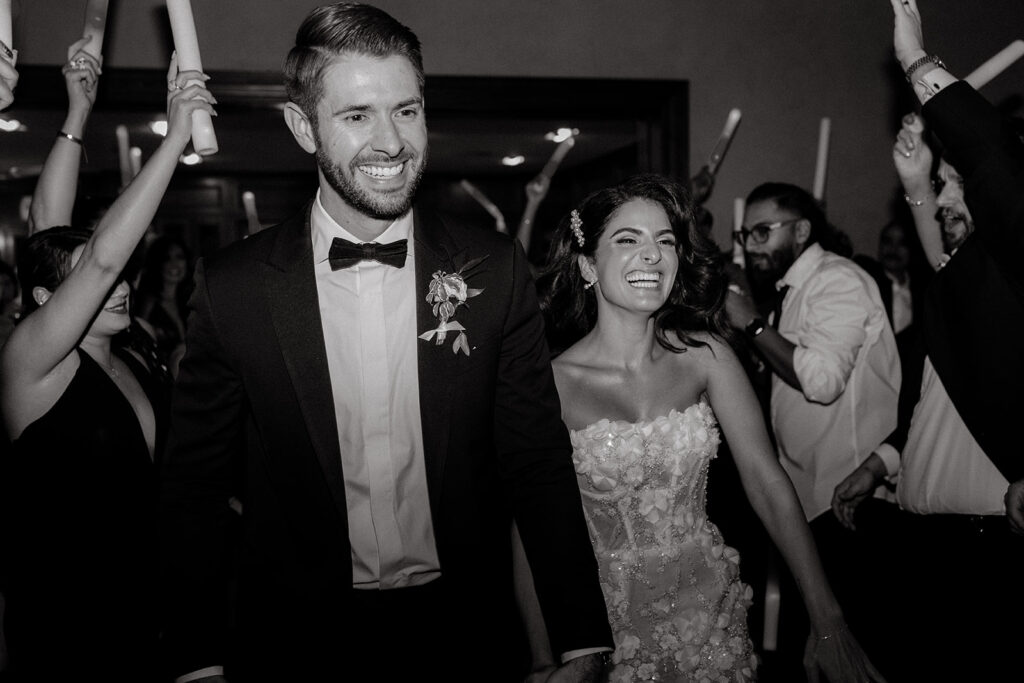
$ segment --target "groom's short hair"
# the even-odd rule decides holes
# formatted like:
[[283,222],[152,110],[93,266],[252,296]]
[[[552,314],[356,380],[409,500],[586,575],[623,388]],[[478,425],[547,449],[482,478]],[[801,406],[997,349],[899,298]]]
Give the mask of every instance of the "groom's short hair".
[[299,106],[310,120],[316,120],[316,106],[323,94],[322,73],[334,58],[344,53],[362,54],[382,58],[396,55],[406,57],[415,69],[421,91],[424,85],[424,76],[420,41],[413,32],[384,11],[369,5],[350,2],[339,2],[316,8],[307,16],[297,31],[295,45],[288,54],[284,69],[285,85],[289,100]]

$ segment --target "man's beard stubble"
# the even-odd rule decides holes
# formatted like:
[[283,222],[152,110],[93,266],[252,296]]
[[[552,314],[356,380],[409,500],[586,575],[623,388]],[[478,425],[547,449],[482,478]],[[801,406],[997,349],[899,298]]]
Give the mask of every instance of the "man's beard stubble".
[[[783,247],[766,254],[746,254],[745,268],[753,299],[758,302],[773,300],[776,295],[776,283],[783,277],[795,260],[790,248]],[[763,265],[754,266],[755,261]]]
[[[343,167],[327,157],[318,135],[314,134],[317,146],[315,156],[317,164],[323,175],[334,190],[347,204],[364,215],[380,220],[394,220],[402,216],[409,210],[425,169],[427,160],[427,147],[423,149],[419,157],[419,163],[404,190],[381,196],[365,190],[355,181],[355,174],[359,173],[358,166],[381,161],[392,162],[397,160],[388,158],[381,160],[354,159],[350,162],[347,176]],[[416,158],[411,155],[407,155],[400,161],[408,166],[402,172],[409,172],[409,166]]]

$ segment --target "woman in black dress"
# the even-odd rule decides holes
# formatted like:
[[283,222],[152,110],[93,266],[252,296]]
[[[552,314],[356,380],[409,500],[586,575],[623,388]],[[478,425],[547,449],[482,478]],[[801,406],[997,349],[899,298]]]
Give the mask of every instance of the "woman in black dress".
[[11,680],[77,680],[83,677],[143,681],[155,679],[156,612],[153,601],[156,578],[156,456],[158,436],[155,394],[139,357],[115,349],[112,339],[130,326],[129,290],[120,273],[153,217],[191,133],[191,113],[196,110],[212,112],[213,96],[201,85],[183,85],[190,79],[206,79],[199,72],[178,72],[173,60],[168,75],[168,134],[143,169],[102,218],[94,232],[64,226],[35,233],[22,250],[19,269],[26,312],[0,354],[0,407],[11,442],[0,479],[4,538],[3,570]]

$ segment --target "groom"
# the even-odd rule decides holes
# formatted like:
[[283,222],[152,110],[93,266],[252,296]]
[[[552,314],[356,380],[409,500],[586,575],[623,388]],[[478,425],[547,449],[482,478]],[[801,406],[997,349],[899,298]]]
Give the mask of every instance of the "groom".
[[[224,249],[198,265],[185,355],[178,378],[162,493],[165,581],[169,586],[165,635],[172,675],[183,681],[223,675],[232,680],[507,680],[523,675],[518,624],[512,597],[511,522],[517,520],[554,651],[563,655],[565,680],[597,680],[612,643],[538,311],[524,255],[508,238],[484,229],[463,227],[412,206],[427,154],[421,54],[417,36],[384,12],[370,6],[340,3],[315,9],[304,21],[286,63],[286,122],[299,145],[317,158],[320,190],[300,216]],[[234,494],[243,501],[240,536],[234,538],[228,499]]]

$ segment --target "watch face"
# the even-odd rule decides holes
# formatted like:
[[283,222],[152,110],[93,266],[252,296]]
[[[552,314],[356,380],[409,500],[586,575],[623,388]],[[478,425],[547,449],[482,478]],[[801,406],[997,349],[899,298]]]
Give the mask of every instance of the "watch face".
[[765,330],[765,321],[759,317],[756,317],[749,322],[745,328],[745,333],[752,337],[755,337]]

